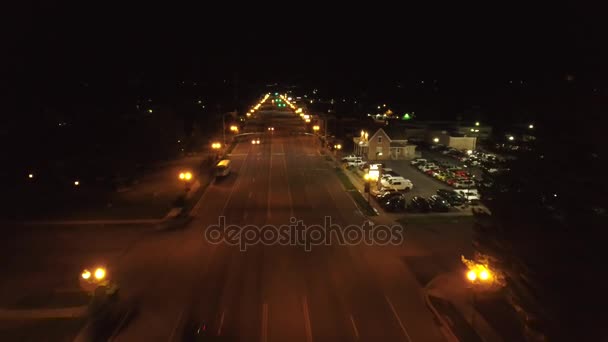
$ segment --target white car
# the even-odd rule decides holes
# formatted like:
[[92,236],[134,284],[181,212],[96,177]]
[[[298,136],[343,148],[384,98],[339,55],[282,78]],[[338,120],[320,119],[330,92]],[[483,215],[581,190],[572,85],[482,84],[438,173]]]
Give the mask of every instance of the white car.
[[398,190],[409,190],[413,188],[413,183],[408,179],[406,179],[402,177],[393,177],[391,178],[385,179],[381,179],[381,187],[384,188],[394,188]]
[[438,168],[435,164],[431,163],[428,163],[418,168],[423,172],[425,172],[434,169],[438,169]]
[[350,155],[346,156],[341,159],[341,161],[345,162],[354,161],[358,159],[360,159],[362,158],[353,154]]
[[464,197],[467,201],[472,202],[477,202],[480,200],[480,196],[478,190],[476,189],[456,189],[454,191]]
[[475,182],[472,180],[460,180],[453,183],[452,184],[453,187],[456,188],[462,189],[463,188],[471,188],[475,186]]
[[365,164],[365,161],[364,161],[359,158],[352,161],[348,161],[347,164],[350,167],[358,167]]
[[427,160],[422,158],[418,158],[413,160],[410,162],[411,165],[416,166],[421,164],[423,165],[427,163]]

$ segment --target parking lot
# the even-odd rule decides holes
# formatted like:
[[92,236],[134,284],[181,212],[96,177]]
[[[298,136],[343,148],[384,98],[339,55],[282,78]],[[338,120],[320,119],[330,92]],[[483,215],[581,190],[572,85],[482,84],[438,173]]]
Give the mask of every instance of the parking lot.
[[408,200],[415,196],[420,196],[427,198],[432,195],[435,195],[438,189],[452,189],[450,186],[438,180],[423,173],[410,165],[410,161],[402,160],[390,160],[384,162],[387,168],[390,168],[406,179],[409,179],[414,185],[412,189],[405,194]]

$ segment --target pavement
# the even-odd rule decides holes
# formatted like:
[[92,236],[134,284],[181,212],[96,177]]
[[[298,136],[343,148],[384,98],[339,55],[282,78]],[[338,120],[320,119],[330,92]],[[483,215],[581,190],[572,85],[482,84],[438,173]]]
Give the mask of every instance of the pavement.
[[[231,154],[232,174],[209,185],[190,212],[192,219],[180,229],[153,232],[136,225],[111,226],[47,226],[15,228],[0,249],[1,260],[8,260],[0,286],[0,305],[42,288],[78,288],[78,276],[84,265],[106,264],[110,275],[121,287],[120,295],[126,302],[137,303],[137,316],[113,337],[113,341],[178,341],[187,320],[205,321],[214,335],[242,340],[291,341],[446,341],[446,333],[428,305],[427,280],[450,269],[450,263],[470,248],[470,225],[443,224],[407,227],[405,243],[394,245],[369,245],[362,243],[331,243],[313,246],[308,252],[301,244],[255,243],[243,250],[226,242],[214,243],[204,236],[224,218],[226,225],[290,225],[292,217],[308,225],[323,225],[327,217],[343,231],[348,225],[360,225],[368,219],[361,214],[336,176],[333,163],[320,154],[318,138],[300,134],[305,130],[302,120],[289,112],[259,113],[256,127],[262,127],[262,144],[238,143]],[[394,217],[381,215],[371,218],[374,223],[394,224]],[[431,262],[447,266],[427,274]],[[271,135],[265,128],[276,127]]]

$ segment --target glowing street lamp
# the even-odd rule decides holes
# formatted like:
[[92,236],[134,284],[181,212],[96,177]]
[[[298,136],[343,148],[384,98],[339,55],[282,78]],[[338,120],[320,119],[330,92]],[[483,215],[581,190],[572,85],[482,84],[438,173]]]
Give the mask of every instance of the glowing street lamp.
[[514,140],[514,136],[509,136],[508,139],[509,141],[513,141]]
[[474,282],[477,278],[477,273],[475,271],[471,270],[467,272],[467,279],[472,282]]
[[313,131],[318,132],[320,129],[319,125],[314,125],[313,127]]
[[341,150],[342,149],[342,145],[341,144],[337,144],[336,146],[335,144],[335,147],[337,150]]
[[99,281],[104,279],[106,275],[106,270],[103,268],[100,267],[95,270],[94,275],[95,279]]
[[437,137],[436,136],[433,140],[434,143],[438,143],[439,142],[439,138]]
[[80,185],[80,182],[77,180],[75,180],[73,184],[75,185],[73,186],[77,186],[76,187]]
[[534,125],[532,124],[531,124],[527,127],[530,129],[534,129]]
[[234,125],[230,126],[230,131],[235,132],[233,133],[237,133],[239,129],[238,130],[238,126]]
[[480,122],[475,122],[475,126],[480,126]]
[[217,142],[213,142],[215,143],[212,143],[211,147],[213,148],[211,149],[218,150],[221,148],[221,143]]
[[33,173],[29,173],[28,176],[29,179],[33,179],[34,178],[34,174]]
[[307,123],[310,123],[312,121],[309,119],[305,119],[306,124]]

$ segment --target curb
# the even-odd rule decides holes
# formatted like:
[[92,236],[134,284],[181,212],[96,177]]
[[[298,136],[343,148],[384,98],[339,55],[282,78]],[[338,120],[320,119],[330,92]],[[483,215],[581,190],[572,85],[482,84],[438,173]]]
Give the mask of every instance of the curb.
[[441,332],[444,336],[448,342],[458,342],[460,341],[453,332],[450,327],[448,323],[440,313],[439,313],[430,300],[430,296],[427,289],[425,287],[424,299],[425,297],[425,302],[427,306],[431,311],[438,321],[440,326],[439,328]]

